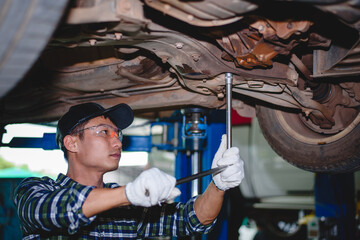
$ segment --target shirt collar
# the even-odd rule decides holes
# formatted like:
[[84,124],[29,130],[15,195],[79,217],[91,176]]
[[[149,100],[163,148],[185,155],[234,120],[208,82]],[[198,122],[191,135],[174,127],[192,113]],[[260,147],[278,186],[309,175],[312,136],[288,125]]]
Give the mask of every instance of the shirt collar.
[[[72,179],[65,175],[61,173],[60,173],[57,178],[56,182],[62,186],[67,187],[65,186],[70,186],[74,184],[81,184]],[[120,186],[116,183],[105,183],[103,184],[104,188],[115,188]]]

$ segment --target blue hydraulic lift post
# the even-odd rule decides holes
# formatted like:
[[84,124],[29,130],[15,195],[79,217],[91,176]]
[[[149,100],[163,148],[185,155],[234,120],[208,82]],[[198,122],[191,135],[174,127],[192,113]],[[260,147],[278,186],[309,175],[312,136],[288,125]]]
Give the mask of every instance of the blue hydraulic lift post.
[[[205,171],[211,169],[212,161],[215,154],[220,144],[222,135],[226,133],[226,112],[223,110],[212,110],[208,117],[207,131],[206,142],[205,146],[202,150],[201,165],[201,171]],[[227,227],[228,229],[226,206],[223,206],[218,218],[214,229],[207,235],[202,235],[201,238],[203,240],[207,239],[210,240],[227,239]],[[175,176],[177,179],[182,178],[188,176],[192,174],[191,165],[191,158],[186,153],[186,151],[178,151],[176,156],[175,167]],[[191,185],[190,183],[186,183],[178,186],[182,193],[177,200],[182,202],[186,202],[188,200],[192,197]],[[201,185],[202,187],[201,192],[205,192],[206,188],[212,179],[211,175],[201,178]],[[180,133],[179,135],[179,141],[182,141]],[[182,125],[178,128],[181,129]]]

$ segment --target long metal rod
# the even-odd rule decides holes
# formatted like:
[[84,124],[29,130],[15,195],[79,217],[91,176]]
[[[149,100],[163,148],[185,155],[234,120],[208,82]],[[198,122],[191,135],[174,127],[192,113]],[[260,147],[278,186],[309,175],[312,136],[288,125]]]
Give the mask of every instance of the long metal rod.
[[232,89],[233,77],[232,73],[227,73],[225,74],[226,90],[226,123],[227,143],[227,148],[231,148],[232,144],[232,121],[231,123],[232,117],[231,109],[232,107]]

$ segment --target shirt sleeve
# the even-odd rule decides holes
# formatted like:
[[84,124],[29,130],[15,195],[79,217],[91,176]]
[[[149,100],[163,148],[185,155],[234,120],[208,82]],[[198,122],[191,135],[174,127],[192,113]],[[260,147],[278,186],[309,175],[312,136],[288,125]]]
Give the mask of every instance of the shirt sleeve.
[[216,221],[216,218],[212,223],[208,225],[204,225],[200,222],[195,213],[194,206],[195,201],[197,197],[192,197],[186,204],[180,203],[169,204],[165,204],[162,206],[156,206],[149,208],[144,208],[144,214],[138,227],[138,232],[139,236],[143,237],[164,236],[177,236],[175,237],[194,235],[198,233],[206,234],[210,232]]
[[25,233],[32,233],[42,231],[67,230],[69,234],[74,234],[82,226],[90,224],[96,217],[86,218],[82,212],[82,206],[90,192],[95,187],[89,186],[84,186],[79,184],[75,184],[62,188],[56,187],[44,178],[28,178],[21,182],[15,192],[14,198],[14,202],[17,208],[18,215]]

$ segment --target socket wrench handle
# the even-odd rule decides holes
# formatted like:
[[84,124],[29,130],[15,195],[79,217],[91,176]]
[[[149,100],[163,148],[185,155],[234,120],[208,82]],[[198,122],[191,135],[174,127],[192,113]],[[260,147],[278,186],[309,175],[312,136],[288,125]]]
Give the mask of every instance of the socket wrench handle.
[[[231,148],[232,144],[232,121],[231,123],[232,117],[231,111],[232,109],[232,92],[233,74],[231,73],[226,73],[225,75],[226,91],[226,122],[227,144],[227,149]],[[222,166],[198,173],[179,179],[176,181],[176,185],[179,185],[211,174],[216,174],[221,172],[228,166],[226,165],[227,166]]]
[[202,172],[191,175],[177,180],[176,183],[176,185],[178,185],[197,179],[206,176],[210,174],[216,174],[221,172],[228,166],[226,165],[227,166],[222,166],[218,167]]
[[233,74],[231,73],[227,73],[225,74],[226,92],[226,125],[227,143],[227,147],[228,149],[231,148],[232,144],[232,111],[232,92]]

